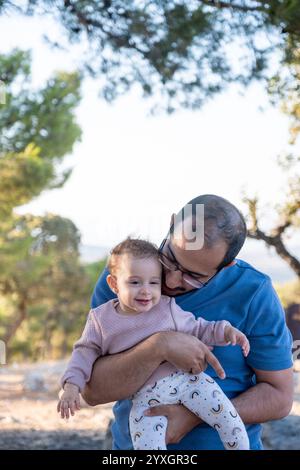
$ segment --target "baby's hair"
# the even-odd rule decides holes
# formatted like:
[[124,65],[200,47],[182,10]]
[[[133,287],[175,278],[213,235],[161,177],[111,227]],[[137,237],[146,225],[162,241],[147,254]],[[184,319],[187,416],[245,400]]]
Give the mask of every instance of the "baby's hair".
[[121,242],[112,249],[107,263],[107,266],[111,274],[115,275],[120,256],[125,254],[129,254],[138,259],[143,259],[154,258],[158,260],[158,248],[153,244],[145,240],[139,239],[135,239],[128,237],[123,241]]

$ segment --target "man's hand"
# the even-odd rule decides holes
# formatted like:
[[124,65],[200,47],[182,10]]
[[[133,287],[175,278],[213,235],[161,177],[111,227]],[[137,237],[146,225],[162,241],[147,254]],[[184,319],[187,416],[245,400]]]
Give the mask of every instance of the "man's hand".
[[220,363],[214,354],[210,350],[208,346],[203,343],[197,338],[191,335],[179,332],[161,332],[161,342],[163,350],[163,357],[169,362],[174,365],[177,369],[194,374],[198,374],[202,372],[206,369],[209,363],[221,379],[225,379],[225,373]]
[[147,416],[166,416],[168,420],[168,424],[166,434],[166,444],[175,444],[179,442],[183,437],[198,425],[202,423],[201,419],[185,407],[181,405],[162,405],[149,408],[143,413]]
[[225,341],[226,341],[233,345],[237,345],[237,344],[241,346],[243,353],[245,357],[249,354],[250,348],[249,342],[246,336],[240,331],[234,327],[228,324],[225,328],[224,335]]
[[67,383],[64,386],[64,391],[61,396],[57,406],[57,412],[61,414],[61,419],[65,418],[69,419],[70,414],[74,416],[76,410],[80,410],[80,401],[79,390],[78,386],[73,384]]

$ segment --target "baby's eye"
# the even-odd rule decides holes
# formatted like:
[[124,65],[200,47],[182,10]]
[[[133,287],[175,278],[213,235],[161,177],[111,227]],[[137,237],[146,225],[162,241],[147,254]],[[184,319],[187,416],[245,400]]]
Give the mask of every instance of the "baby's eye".
[[160,282],[158,281],[152,281],[151,284],[158,285],[160,285]]
[[130,281],[129,284],[136,285],[140,283],[137,281]]

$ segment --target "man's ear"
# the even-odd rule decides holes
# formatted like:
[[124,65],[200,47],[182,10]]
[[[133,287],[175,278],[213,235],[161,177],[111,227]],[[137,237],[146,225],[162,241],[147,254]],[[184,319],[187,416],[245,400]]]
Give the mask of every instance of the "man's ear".
[[106,280],[111,290],[116,294],[118,294],[117,281],[115,277],[110,274],[108,274]]

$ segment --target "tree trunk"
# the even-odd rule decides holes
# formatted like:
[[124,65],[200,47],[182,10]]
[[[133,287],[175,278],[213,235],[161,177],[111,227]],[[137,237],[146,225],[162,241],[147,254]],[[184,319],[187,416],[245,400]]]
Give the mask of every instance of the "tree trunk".
[[295,272],[299,279],[300,279],[300,261],[297,259],[290,253],[288,251],[284,245],[281,239],[277,241],[276,241],[274,245],[275,249],[277,253],[283,260],[287,262],[291,269]]
[[295,273],[300,280],[300,261],[289,252],[283,242],[281,236],[269,236],[260,230],[254,231],[256,232],[248,231],[248,238],[256,239],[257,240],[261,240],[265,242],[267,246],[271,246],[275,248],[276,252],[290,267]]
[[24,296],[20,301],[18,305],[18,315],[15,321],[9,326],[5,335],[4,336],[4,341],[6,345],[7,346],[15,334],[22,323],[26,318],[27,314],[27,298]]

